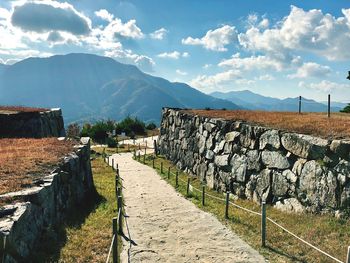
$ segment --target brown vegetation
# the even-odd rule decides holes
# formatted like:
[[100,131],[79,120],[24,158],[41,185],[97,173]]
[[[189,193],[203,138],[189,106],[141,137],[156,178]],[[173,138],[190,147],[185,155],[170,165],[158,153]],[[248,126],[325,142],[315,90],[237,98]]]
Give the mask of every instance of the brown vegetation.
[[218,118],[222,118],[230,120],[238,120],[273,128],[305,134],[308,134],[322,137],[327,139],[342,138],[350,138],[350,115],[345,113],[331,113],[331,117],[329,119],[326,113],[305,113],[299,114],[295,112],[276,112],[258,111],[236,110],[233,111],[229,110],[186,110],[185,112],[196,115]]
[[64,141],[60,141],[55,138],[46,138],[42,139],[0,139],[0,194],[19,190],[32,184],[34,180],[39,178],[44,175],[46,175],[53,170],[53,169],[62,159],[62,157],[73,151],[74,142]]
[[3,112],[22,112],[40,112],[47,111],[50,109],[44,108],[36,108],[32,107],[14,106],[0,106],[0,113]]

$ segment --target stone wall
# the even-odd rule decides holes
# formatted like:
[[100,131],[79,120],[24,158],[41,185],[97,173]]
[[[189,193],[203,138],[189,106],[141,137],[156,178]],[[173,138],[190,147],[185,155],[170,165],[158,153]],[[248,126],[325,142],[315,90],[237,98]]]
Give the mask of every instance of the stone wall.
[[[9,205],[2,206],[0,210],[0,237],[6,244],[5,254],[6,256],[5,262],[30,262],[30,255],[33,250],[38,244],[39,239],[44,230],[61,222],[66,216],[66,212],[75,207],[80,205],[83,200],[90,194],[94,193],[94,188],[90,160],[90,138],[81,138],[81,144],[76,146],[76,150],[68,156],[65,157],[62,165],[47,176],[37,181],[36,186],[18,192],[14,192],[0,195],[0,201],[9,200],[19,200]],[[4,245],[0,243],[1,249]]]
[[350,200],[350,165],[349,161],[350,141],[340,140],[330,140],[263,127],[239,121],[194,116],[178,109],[163,108],[160,135],[158,145],[160,153],[175,163],[181,169],[198,176],[210,187],[222,191],[230,191],[239,197],[253,200],[257,202],[264,200],[282,209],[298,211],[327,212],[341,214],[349,208]]
[[28,112],[0,113],[0,138],[21,137],[31,138],[32,137],[36,138],[49,137],[61,137],[65,135],[64,124],[62,113],[60,109],[51,109],[50,111],[38,112]]

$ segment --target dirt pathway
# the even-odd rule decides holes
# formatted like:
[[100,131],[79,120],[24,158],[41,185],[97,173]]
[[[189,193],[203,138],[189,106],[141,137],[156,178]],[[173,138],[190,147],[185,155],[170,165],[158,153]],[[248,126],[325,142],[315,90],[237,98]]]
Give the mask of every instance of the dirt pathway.
[[136,243],[129,252],[130,256],[128,261],[128,243],[125,243],[120,262],[174,262],[178,263],[185,262],[221,262],[265,262],[264,258],[217,220],[214,216],[199,209],[192,203],[177,193],[173,187],[169,185],[151,168],[134,161],[131,153],[113,155],[115,162],[119,164],[120,174],[123,179],[124,192],[123,193],[125,201],[131,238]]

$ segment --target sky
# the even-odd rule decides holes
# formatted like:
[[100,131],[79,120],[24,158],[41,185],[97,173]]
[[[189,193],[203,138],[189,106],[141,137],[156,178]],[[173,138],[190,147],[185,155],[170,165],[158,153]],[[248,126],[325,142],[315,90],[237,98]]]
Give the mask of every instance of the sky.
[[350,0],[305,0],[301,1],[275,0],[146,0],[132,0],[128,1],[110,0],[22,1],[0,0],[0,63],[12,64],[28,57],[45,57],[57,54],[81,53],[91,53],[110,57],[121,62],[135,65],[148,74],[162,77],[171,81],[184,82],[205,93],[249,90],[263,95],[281,98],[301,96],[322,101],[327,100],[327,95],[331,94],[332,100],[350,102],[350,81],[346,79],[350,64]]

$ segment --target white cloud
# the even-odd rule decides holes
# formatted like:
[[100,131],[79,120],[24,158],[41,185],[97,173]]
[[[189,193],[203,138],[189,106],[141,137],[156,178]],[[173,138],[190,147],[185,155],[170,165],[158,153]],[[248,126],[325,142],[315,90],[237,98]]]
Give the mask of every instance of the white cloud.
[[172,51],[174,52],[166,52],[158,54],[157,56],[161,58],[165,58],[176,59],[176,60],[180,58],[181,57],[185,57],[183,58],[189,57],[189,53],[187,52],[183,52],[181,55],[181,53],[177,51]]
[[211,64],[206,64],[201,68],[206,69],[207,69],[211,67],[213,65]]
[[4,8],[0,8],[0,20],[4,19],[8,19],[11,15],[11,14],[8,10]]
[[272,76],[273,75],[268,74],[264,74],[266,75],[262,75],[255,79],[258,79],[256,80],[271,81],[276,79]]
[[108,24],[103,30],[105,34],[109,34],[113,38],[120,36],[133,39],[140,39],[144,37],[144,35],[141,30],[136,24],[136,20],[133,19],[128,21],[129,22],[123,23],[120,18],[116,18]]
[[263,28],[262,29],[270,27],[269,26],[269,20],[267,18],[263,18],[259,24],[259,28]]
[[326,80],[322,80],[321,82],[315,83],[306,83],[303,81],[299,82],[298,86],[302,88],[307,88],[315,90],[322,92],[330,92],[336,90],[349,90],[350,88],[350,84],[337,83]]
[[110,22],[112,22],[114,18],[114,15],[109,13],[106,9],[100,9],[99,11],[95,11],[94,14],[98,17],[99,17],[104,20]]
[[188,73],[184,71],[182,71],[179,69],[177,69],[176,72],[178,74],[184,76],[188,75]]
[[242,78],[241,77],[241,72],[238,70],[230,70],[223,72],[213,75],[207,76],[209,75],[200,75],[195,78],[195,79],[191,80],[190,85],[197,88],[202,90],[203,91],[214,91],[220,89],[222,89],[222,86],[226,84],[231,84],[234,80]]
[[241,78],[243,79],[239,79],[235,80],[235,83],[239,85],[251,85],[255,83],[255,82],[256,81],[247,79]]
[[148,72],[153,72],[154,70],[155,63],[152,58],[149,57],[144,55],[139,55],[134,53],[130,50],[124,50],[121,48],[119,49],[115,49],[107,51],[105,51],[104,55],[110,57],[114,58],[119,61],[124,63],[133,64],[137,66],[142,70]]
[[157,30],[152,33],[150,33],[150,37],[153,39],[161,40],[165,37],[168,32],[169,31],[164,28],[161,28]]
[[324,57],[330,60],[346,60],[350,58],[350,50],[349,46],[350,38],[350,9],[342,9],[343,16],[337,18],[329,14],[323,14],[321,10],[314,9],[307,11],[292,5],[290,14],[277,23],[272,29],[260,29],[259,27],[253,26],[244,33],[238,34],[239,43],[245,48],[252,51],[259,51],[281,59],[287,60],[293,57],[291,54],[297,51],[307,51]]
[[281,71],[285,66],[282,62],[268,57],[263,55],[241,58],[239,53],[235,53],[230,59],[222,60],[218,65],[221,67],[230,67],[247,71],[256,70],[256,69],[261,70],[274,70]]
[[218,51],[225,51],[228,49],[224,47],[231,43],[235,40],[237,36],[236,32],[235,27],[227,25],[225,25],[221,27],[214,30],[210,30],[201,38],[197,38],[187,37],[186,39],[182,39],[182,44],[189,45],[200,45],[209,50]]
[[43,1],[33,1],[18,5],[15,4],[11,19],[13,25],[20,28],[24,31],[27,31],[41,33],[49,32],[53,30],[64,31],[76,35],[86,35],[90,33],[91,29],[91,20],[83,14],[78,12],[71,4],[45,0]]
[[301,67],[298,68],[296,73],[294,74],[288,75],[289,78],[304,78],[315,77],[319,77],[323,78],[328,76],[331,72],[331,71],[330,67],[321,65],[313,62],[306,62],[308,63],[304,63]]

